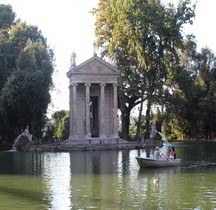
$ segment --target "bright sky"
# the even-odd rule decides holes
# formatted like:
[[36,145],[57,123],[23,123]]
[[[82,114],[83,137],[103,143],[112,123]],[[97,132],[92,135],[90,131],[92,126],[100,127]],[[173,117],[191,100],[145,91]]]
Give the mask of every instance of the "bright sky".
[[[64,109],[69,110],[69,89],[68,91],[69,81],[65,73],[69,70],[70,62],[70,58],[72,51],[75,51],[77,56],[76,61],[77,65],[92,57],[93,55],[94,29],[94,16],[89,12],[92,8],[97,6],[98,0],[18,0],[0,0],[0,3],[12,5],[14,11],[17,17],[31,25],[36,25],[42,33],[47,39],[48,43],[54,50],[56,61],[55,63],[57,72],[54,75],[55,90],[52,94],[52,100],[54,107],[50,108],[54,111]],[[216,14],[215,10],[216,6],[216,0],[197,0],[196,17],[193,26],[186,27],[186,33],[193,33],[196,37],[197,43],[199,48],[207,46],[216,54],[216,31],[214,26],[215,24]]]

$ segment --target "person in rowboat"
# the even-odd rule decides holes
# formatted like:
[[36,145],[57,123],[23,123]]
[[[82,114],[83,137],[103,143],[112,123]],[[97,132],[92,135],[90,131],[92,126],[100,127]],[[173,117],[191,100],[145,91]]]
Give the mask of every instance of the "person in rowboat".
[[172,147],[172,154],[174,159],[176,159],[176,152],[174,147]]
[[154,159],[159,159],[160,155],[160,151],[158,146],[157,146],[154,153]]
[[169,159],[174,159],[173,153],[171,149],[169,149],[167,157],[167,161]]

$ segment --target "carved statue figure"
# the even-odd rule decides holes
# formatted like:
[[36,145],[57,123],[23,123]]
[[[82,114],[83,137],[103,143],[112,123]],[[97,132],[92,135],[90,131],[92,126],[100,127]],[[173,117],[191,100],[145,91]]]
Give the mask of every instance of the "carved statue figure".
[[97,46],[95,41],[94,40],[93,47],[93,56],[96,56],[97,55],[96,50],[97,52]]
[[157,131],[154,125],[152,123],[151,128],[150,135],[150,139],[152,139],[156,136],[157,132]]
[[71,60],[70,58],[71,63],[71,67],[75,67],[76,65],[76,53],[73,51],[71,55]]
[[29,131],[29,126],[27,126],[23,133],[22,134],[22,135],[27,137],[31,143],[32,139],[32,136]]

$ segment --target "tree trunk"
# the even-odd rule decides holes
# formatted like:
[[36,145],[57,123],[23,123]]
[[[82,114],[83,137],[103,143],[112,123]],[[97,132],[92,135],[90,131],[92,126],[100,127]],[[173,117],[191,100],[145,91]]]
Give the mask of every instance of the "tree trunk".
[[122,112],[122,118],[121,116],[122,122],[122,137],[127,140],[128,138],[129,140],[129,133],[130,117],[130,111],[129,114],[127,109],[124,109],[124,112]]
[[140,142],[142,141],[142,139],[140,133],[141,123],[141,119],[143,107],[143,93],[141,96],[141,100],[139,113],[137,125],[136,139]]
[[126,104],[125,99],[123,87],[123,82],[121,77],[119,80],[120,87],[119,85],[119,107],[121,111],[122,130],[122,138],[127,139],[125,140],[129,139],[129,133],[130,117],[130,109],[124,104]]
[[146,131],[144,135],[144,139],[149,139],[150,129],[150,113],[151,107],[151,103],[148,99],[147,104],[146,117],[146,121],[145,128],[146,126]]

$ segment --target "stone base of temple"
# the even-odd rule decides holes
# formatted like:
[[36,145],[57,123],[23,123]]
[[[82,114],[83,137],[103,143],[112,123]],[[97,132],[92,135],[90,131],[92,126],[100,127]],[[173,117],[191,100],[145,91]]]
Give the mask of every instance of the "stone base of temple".
[[93,138],[91,139],[84,139],[80,140],[76,139],[70,139],[63,141],[65,142],[48,144],[34,145],[30,146],[32,147],[27,148],[27,151],[39,151],[60,152],[81,151],[94,151],[115,150],[124,150],[139,149],[144,148],[144,145],[140,143],[136,142],[128,142],[122,139],[98,139]]
[[84,139],[69,139],[62,142],[56,142],[48,144],[31,145],[31,146],[26,149],[26,151],[41,151],[60,152],[81,151],[94,151],[115,150],[127,150],[136,149],[149,148],[153,148],[157,146],[162,147],[163,145],[163,141],[153,140],[146,141],[144,142],[130,141],[130,142],[120,138],[90,138],[86,139],[82,138]]
[[127,141],[121,138],[82,138],[84,139],[80,138],[79,139],[73,138],[75,139],[68,139],[63,142],[62,143],[62,144],[71,145],[71,144],[74,145],[81,145],[79,144],[84,145],[82,144],[87,145],[104,144],[124,144],[128,143]]

